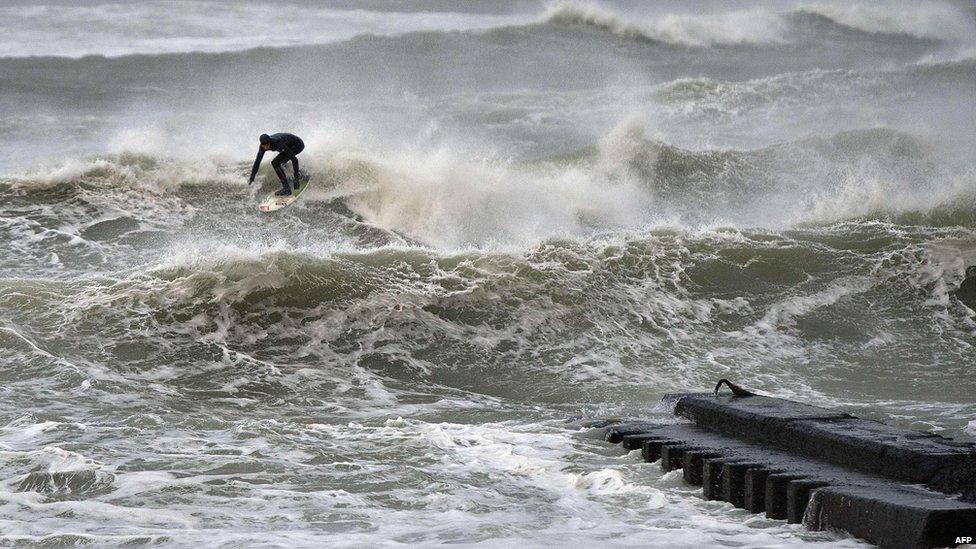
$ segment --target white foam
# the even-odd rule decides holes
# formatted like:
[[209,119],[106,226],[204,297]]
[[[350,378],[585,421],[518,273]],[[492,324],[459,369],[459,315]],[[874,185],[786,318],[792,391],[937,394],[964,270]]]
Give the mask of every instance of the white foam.
[[197,185],[207,183],[237,184],[241,185],[246,183],[241,177],[232,175],[208,156],[188,163],[172,158],[150,156],[142,152],[121,151],[114,155],[69,159],[36,167],[26,172],[5,178],[16,188],[47,188],[67,183],[84,183],[103,186],[108,190],[121,190],[133,188],[158,194],[172,193],[185,185]]
[[976,265],[976,242],[966,238],[940,238],[924,243],[921,247],[922,253],[918,263],[912,264],[903,274],[904,278],[918,288],[924,290],[930,290],[931,296],[924,304],[945,309],[950,305],[952,293],[959,288],[966,276],[967,266]]
[[779,327],[787,327],[793,324],[795,318],[804,316],[820,308],[831,306],[843,298],[865,292],[871,289],[879,281],[868,277],[848,277],[839,279],[826,288],[809,295],[792,296],[771,306],[763,317],[756,325],[761,329],[771,331]]
[[[45,446],[36,450],[0,452],[5,461],[20,462],[19,467],[21,473],[32,471],[45,471],[50,473],[61,472],[75,472],[96,469],[102,467],[97,462],[78,453],[53,446]],[[5,444],[25,445],[26,439],[36,438],[36,434],[22,433],[13,437],[5,433],[3,437]],[[58,425],[57,422],[44,422],[36,426],[41,431],[50,430]]]
[[[349,178],[339,183],[338,190],[346,194],[345,203],[373,224],[420,240],[435,247],[456,249],[468,246],[526,245],[548,237],[581,235],[598,227],[634,228],[646,223],[649,196],[644,188],[635,181],[611,181],[583,167],[525,167],[501,161],[473,161],[460,152],[444,148],[426,153],[397,152],[381,153],[344,152],[332,158],[332,167],[351,172]],[[349,171],[355,162],[368,162],[375,169],[361,175]]]
[[818,181],[814,179],[809,193],[795,202],[799,207],[791,214],[790,223],[816,222],[823,223],[882,214],[894,215],[917,212],[928,213],[941,208],[963,207],[968,208],[976,194],[976,170],[972,169],[940,178],[937,186],[921,184],[916,180],[890,174],[882,161],[871,161],[865,159],[849,166],[839,182],[819,181],[821,188],[815,187]]

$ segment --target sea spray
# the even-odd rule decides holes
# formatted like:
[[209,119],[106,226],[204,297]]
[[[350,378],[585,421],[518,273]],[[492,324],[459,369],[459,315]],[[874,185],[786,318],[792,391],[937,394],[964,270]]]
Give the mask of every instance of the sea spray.
[[[267,18],[255,4],[186,1],[65,5],[38,3],[1,8],[10,41],[0,45],[0,130],[5,147],[0,170],[0,544],[354,547],[392,545],[565,546],[861,546],[841,534],[752,521],[730,507],[701,501],[674,476],[604,444],[596,425],[610,418],[659,418],[663,393],[708,390],[725,377],[759,391],[962,438],[973,437],[976,313],[959,294],[975,258],[976,198],[971,5],[815,2],[731,8],[721,3],[641,6],[626,2],[516,2],[280,3]],[[312,185],[297,203],[273,215],[256,211],[257,201],[279,183],[268,166],[247,186],[259,134],[293,131],[307,143],[300,159]]]

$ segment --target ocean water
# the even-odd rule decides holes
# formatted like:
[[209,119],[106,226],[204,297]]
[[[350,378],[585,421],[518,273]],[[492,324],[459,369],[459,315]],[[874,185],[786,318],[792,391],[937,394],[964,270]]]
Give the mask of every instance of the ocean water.
[[[0,545],[359,547],[409,546],[566,547],[855,547],[864,543],[835,532],[812,532],[699,498],[699,490],[601,440],[593,420],[666,416],[659,399],[667,392],[708,390],[722,376],[755,390],[966,440],[976,437],[976,312],[954,295],[976,257],[976,9],[971,2],[478,2],[9,1],[0,6],[0,504]],[[300,159],[313,184],[299,203],[272,216],[256,212],[256,203],[277,184],[267,161],[253,187],[246,181],[260,133],[295,132],[307,142]]]

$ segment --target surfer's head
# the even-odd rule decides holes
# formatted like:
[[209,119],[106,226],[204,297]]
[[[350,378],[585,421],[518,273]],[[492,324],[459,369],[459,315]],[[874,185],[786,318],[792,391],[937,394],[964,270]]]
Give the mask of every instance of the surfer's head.
[[260,144],[262,149],[268,150],[271,142],[269,134],[261,134],[259,137]]

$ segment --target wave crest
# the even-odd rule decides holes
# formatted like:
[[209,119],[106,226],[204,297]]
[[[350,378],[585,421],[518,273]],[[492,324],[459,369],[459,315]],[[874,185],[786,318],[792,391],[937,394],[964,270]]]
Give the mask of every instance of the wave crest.
[[619,14],[597,3],[576,2],[566,0],[550,5],[544,14],[545,22],[558,24],[590,26],[625,38],[644,40],[688,47],[699,47],[749,45],[785,42],[786,24],[775,14],[764,10],[742,11],[696,15],[667,14],[657,19],[638,22],[624,21]]
[[964,40],[971,41],[976,34],[976,27],[972,22],[971,16],[967,16],[955,7],[937,2],[928,2],[921,4],[908,4],[901,6],[884,4],[819,3],[801,5],[795,12],[815,14],[826,18],[836,24],[853,29],[875,34],[906,35],[924,39],[947,40]]
[[[573,153],[530,162],[472,158],[470,152],[444,147],[434,151],[372,150],[340,145],[309,151],[309,167],[320,175],[302,203],[324,228],[359,242],[363,230],[385,242],[413,242],[441,249],[520,249],[546,239],[586,237],[606,231],[634,231],[656,226],[701,227],[721,226],[779,228],[863,218],[915,218],[939,225],[972,225],[976,215],[976,172],[921,138],[883,127],[783,142],[756,149],[686,149],[646,135],[643,118],[628,117],[593,146]],[[144,155],[122,155],[67,164],[45,173],[13,181],[21,203],[42,204],[55,198],[34,190],[63,185],[67,199],[79,193],[85,204],[98,206],[103,213],[92,219],[90,210],[78,210],[78,220],[60,231],[92,226],[84,234],[123,232],[144,222],[156,223],[163,205],[173,221],[208,208],[202,202],[216,198],[209,186],[236,184],[238,191],[218,193],[231,202],[248,201],[239,164],[200,166]],[[709,82],[678,82],[673,93],[708,93]],[[116,230],[103,225],[125,223]],[[124,220],[116,210],[123,205]]]
[[548,6],[543,17],[547,23],[588,26],[625,38],[658,42],[676,46],[701,47],[795,43],[798,37],[793,30],[820,23],[837,26],[847,30],[879,35],[909,36],[917,39],[972,42],[976,32],[971,17],[952,6],[938,3],[928,3],[923,6],[857,5],[834,3],[805,4],[791,11],[778,12],[762,8],[721,12],[690,14],[666,13],[656,17],[641,17],[637,20],[598,3],[562,0]]
[[0,183],[5,183],[16,189],[27,191],[48,189],[61,186],[83,184],[96,187],[117,188],[133,188],[157,194],[169,194],[184,186],[218,181],[225,183],[233,180],[240,181],[240,176],[229,169],[205,158],[192,162],[185,162],[144,153],[123,152],[115,155],[96,156],[83,159],[71,159],[52,165],[36,169],[24,174],[0,179]]

